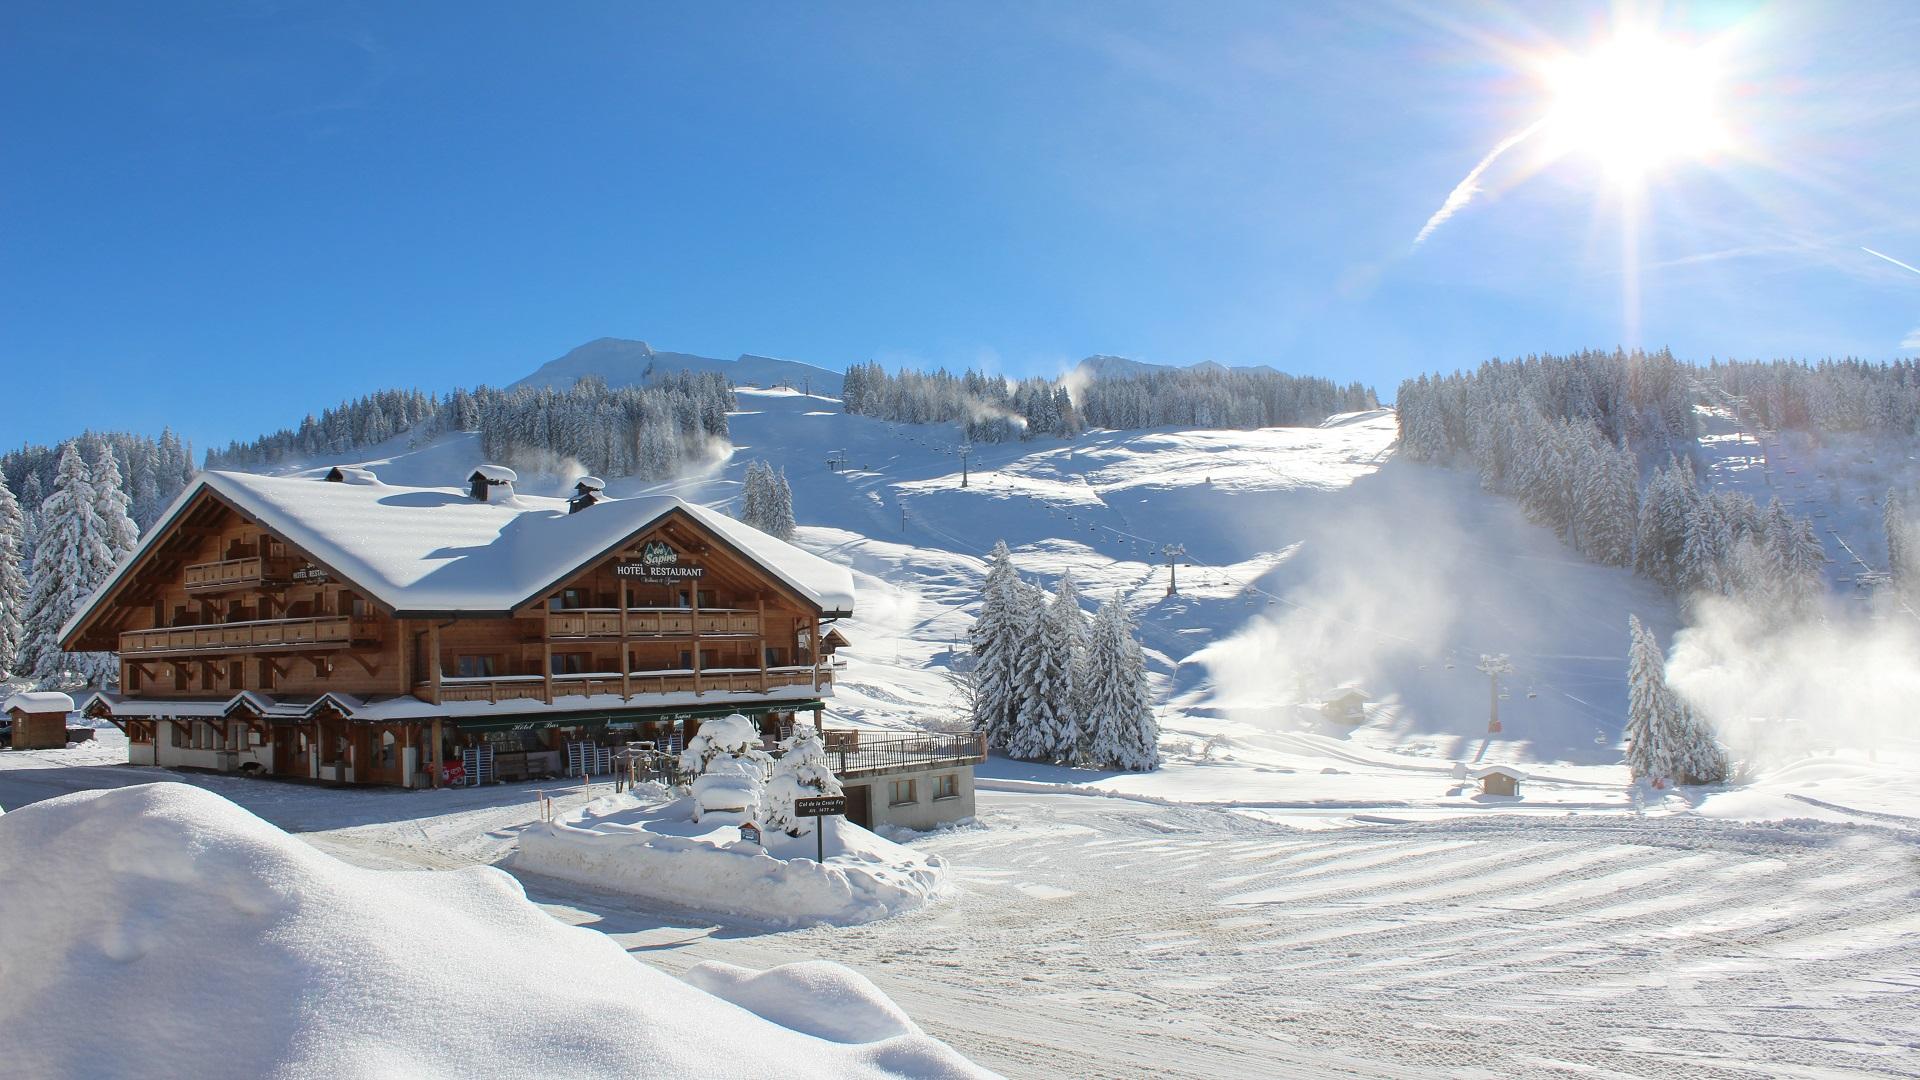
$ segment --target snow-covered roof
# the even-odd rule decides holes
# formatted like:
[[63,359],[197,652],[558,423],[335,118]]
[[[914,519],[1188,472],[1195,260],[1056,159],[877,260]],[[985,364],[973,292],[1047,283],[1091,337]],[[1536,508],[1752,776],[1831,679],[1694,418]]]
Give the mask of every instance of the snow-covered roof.
[[[587,512],[569,514],[566,500],[520,495],[509,502],[480,502],[459,489],[328,482],[310,477],[277,477],[235,472],[203,471],[162,515],[168,522],[204,490],[216,493],[400,615],[455,613],[501,614],[522,605],[677,510],[830,616],[852,614],[855,592],[850,570],[705,507],[666,495],[600,500]],[[168,529],[150,529],[134,558],[125,561],[61,631],[65,640]]]
[[27,713],[72,713],[75,708],[73,698],[66,693],[46,691],[23,691],[11,694],[0,707],[0,711],[11,712],[16,710]]
[[517,474],[510,468],[503,466],[491,464],[483,464],[475,468],[474,474],[488,481],[498,483],[517,483]]
[[1528,779],[1527,774],[1510,766],[1502,765],[1492,765],[1473,770],[1470,774],[1473,779],[1483,779],[1491,775],[1503,775],[1520,782]]

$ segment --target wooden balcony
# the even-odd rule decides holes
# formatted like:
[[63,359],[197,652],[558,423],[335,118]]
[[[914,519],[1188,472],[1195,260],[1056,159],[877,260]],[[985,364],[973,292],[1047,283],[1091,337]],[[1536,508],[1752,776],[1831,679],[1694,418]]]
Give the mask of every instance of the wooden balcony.
[[184,573],[184,585],[187,593],[202,594],[284,583],[291,573],[292,565],[290,560],[254,556],[188,565]]
[[119,653],[132,657],[243,652],[298,651],[333,649],[362,644],[377,644],[381,638],[378,622],[344,616],[327,616],[316,618],[271,620],[177,627],[121,633]]
[[[621,635],[620,611],[616,609],[569,609],[549,612],[549,633],[553,639],[619,639]],[[627,635],[634,638],[687,638],[692,636],[696,616],[689,609],[629,609],[627,616]],[[701,611],[697,616],[700,635],[704,637],[755,637],[761,632],[759,613],[739,610]]]
[[[699,693],[763,694],[775,689],[796,686],[813,687],[813,670],[807,666],[768,668],[763,684],[760,669],[717,669],[702,671],[697,678]],[[440,702],[545,700],[545,680],[537,675],[478,678],[444,677],[440,685]],[[633,696],[696,692],[696,675],[690,670],[632,672],[627,688]],[[591,673],[553,676],[554,697],[597,695],[620,696],[624,690],[618,673]],[[432,701],[432,684],[423,682],[414,686],[415,697]],[[832,683],[832,669],[824,666],[819,671],[819,685],[824,689]]]

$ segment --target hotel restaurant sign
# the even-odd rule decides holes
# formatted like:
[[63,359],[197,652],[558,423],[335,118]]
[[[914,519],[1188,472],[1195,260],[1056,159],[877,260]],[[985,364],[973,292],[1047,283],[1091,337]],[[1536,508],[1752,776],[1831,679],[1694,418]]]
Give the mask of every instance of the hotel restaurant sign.
[[618,577],[658,581],[670,581],[680,579],[698,579],[704,577],[704,567],[681,564],[679,554],[670,546],[661,540],[652,540],[643,546],[637,561],[624,561],[616,564],[614,571]]

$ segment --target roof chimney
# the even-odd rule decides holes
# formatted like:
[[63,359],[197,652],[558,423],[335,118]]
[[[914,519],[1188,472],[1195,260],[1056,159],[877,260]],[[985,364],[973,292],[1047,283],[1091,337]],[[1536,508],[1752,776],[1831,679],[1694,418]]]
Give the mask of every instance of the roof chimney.
[[586,509],[604,500],[604,481],[595,476],[583,476],[576,482],[575,493],[568,499],[569,513],[576,513]]
[[514,494],[513,485],[517,480],[517,474],[511,469],[501,465],[484,464],[477,467],[468,479],[471,499],[480,502],[498,501],[511,498]]

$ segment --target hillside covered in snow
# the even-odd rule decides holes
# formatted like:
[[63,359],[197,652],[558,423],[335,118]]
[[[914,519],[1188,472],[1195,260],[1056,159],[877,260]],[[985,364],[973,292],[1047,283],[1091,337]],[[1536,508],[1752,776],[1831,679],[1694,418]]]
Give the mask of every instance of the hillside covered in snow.
[[[1005,784],[1091,784],[1132,795],[1313,814],[1345,807],[1471,808],[1474,790],[1455,779],[1455,765],[1517,764],[1533,771],[1521,807],[1623,809],[1631,805],[1622,759],[1628,615],[1638,615],[1667,643],[1682,624],[1671,598],[1642,577],[1591,562],[1527,519],[1517,503],[1483,492],[1471,473],[1416,464],[1396,457],[1396,419],[1389,410],[1338,416],[1317,427],[1246,431],[1158,429],[974,446],[963,468],[954,427],[889,423],[842,412],[836,400],[792,391],[740,389],[730,424],[732,452],[702,472],[663,484],[616,480],[613,495],[669,492],[731,510],[747,463],[765,459],[786,469],[804,546],[853,566],[861,593],[829,722],[912,727],[956,722],[961,710],[948,676],[964,650],[989,548],[1004,538],[1022,571],[1048,588],[1068,574],[1089,604],[1120,597],[1135,617],[1159,688],[1167,768],[1153,774],[1107,775],[996,761],[988,769]],[[419,449],[397,444],[368,464],[392,483],[451,483],[480,458],[474,438],[451,436]],[[1819,742],[1825,769],[1879,798],[1894,797],[1883,763],[1911,749],[1898,741],[1880,745],[1877,764],[1857,745]],[[1507,653],[1515,670],[1499,684],[1499,732],[1488,730],[1492,688],[1476,666],[1484,653]],[[1344,688],[1357,688],[1367,701],[1358,717],[1333,718],[1319,706]],[[571,475],[523,476],[522,491],[560,494]],[[1178,595],[1168,595],[1167,546],[1180,545]],[[1832,518],[1861,534],[1872,531],[1857,515]],[[1768,797],[1749,812],[1792,810]]]

